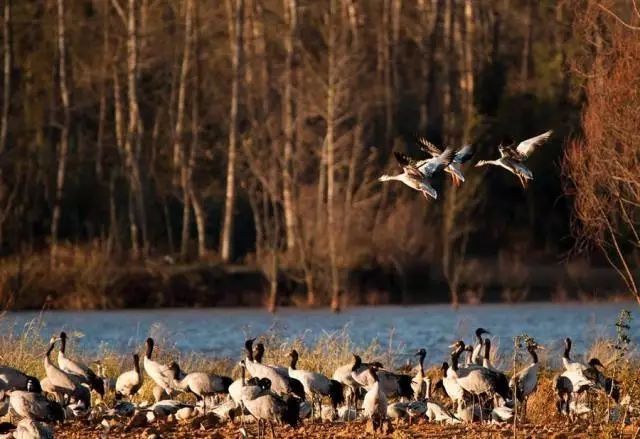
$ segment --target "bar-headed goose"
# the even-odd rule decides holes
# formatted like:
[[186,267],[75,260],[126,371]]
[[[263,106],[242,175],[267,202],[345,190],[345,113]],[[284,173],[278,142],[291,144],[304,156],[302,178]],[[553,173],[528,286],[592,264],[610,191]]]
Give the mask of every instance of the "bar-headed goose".
[[552,133],[551,130],[535,137],[522,141],[516,146],[514,142],[509,142],[503,143],[498,147],[501,157],[494,160],[481,160],[475,165],[478,167],[488,165],[499,166],[509,171],[518,177],[523,187],[526,188],[529,181],[533,179],[533,174],[523,163],[535,150],[538,146],[544,144],[550,137]]

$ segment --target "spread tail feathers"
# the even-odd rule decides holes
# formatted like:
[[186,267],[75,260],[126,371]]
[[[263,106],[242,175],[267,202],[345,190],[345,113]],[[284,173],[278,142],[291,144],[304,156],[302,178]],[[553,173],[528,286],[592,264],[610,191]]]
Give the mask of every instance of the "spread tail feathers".
[[285,399],[286,405],[286,409],[282,417],[282,421],[293,427],[297,426],[299,421],[300,405],[299,399],[290,396]]
[[411,388],[412,377],[408,375],[398,375],[398,396],[405,397],[409,399],[413,399],[414,393],[412,387]]
[[335,380],[330,380],[329,391],[329,396],[332,402],[333,407],[337,410],[338,405],[343,404],[344,400],[343,384]]

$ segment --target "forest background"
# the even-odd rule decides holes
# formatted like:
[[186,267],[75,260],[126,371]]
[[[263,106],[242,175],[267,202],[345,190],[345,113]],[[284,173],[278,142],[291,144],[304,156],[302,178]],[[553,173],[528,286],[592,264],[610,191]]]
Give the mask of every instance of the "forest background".
[[[2,55],[0,125],[0,300],[4,309],[52,307],[73,309],[170,306],[265,305],[273,311],[280,305],[343,307],[352,304],[550,300],[561,301],[639,297],[635,281],[639,275],[640,153],[640,12],[634,0],[325,0],[4,0],[2,7]],[[379,174],[399,171],[391,153],[396,150],[419,156],[414,140],[421,135],[440,145],[474,144],[477,158],[493,158],[503,138],[523,139],[552,128],[554,135],[528,162],[536,178],[526,191],[504,170],[465,166],[466,182],[456,189],[446,177],[436,181],[440,199],[428,201],[403,185],[377,182]]]

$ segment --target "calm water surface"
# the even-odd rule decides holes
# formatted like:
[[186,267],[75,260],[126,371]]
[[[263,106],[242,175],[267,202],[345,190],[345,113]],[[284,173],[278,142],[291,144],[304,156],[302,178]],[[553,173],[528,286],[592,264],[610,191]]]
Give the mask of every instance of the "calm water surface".
[[[84,337],[77,339],[78,349],[94,354],[104,348],[121,352],[129,352],[140,347],[147,335],[170,340],[180,351],[235,358],[240,357],[243,342],[246,336],[259,336],[273,330],[288,338],[301,337],[311,343],[323,334],[340,332],[346,330],[355,346],[367,346],[376,338],[385,346],[391,344],[394,351],[411,353],[420,347],[426,347],[433,362],[442,361],[449,343],[460,337],[470,341],[474,329],[479,326],[489,329],[495,337],[494,344],[510,347],[512,337],[522,333],[530,334],[550,348],[559,350],[563,338],[570,335],[575,341],[576,350],[580,352],[599,336],[615,336],[615,322],[621,309],[630,309],[637,319],[632,324],[631,336],[634,344],[640,343],[640,323],[635,303],[580,304],[536,304],[463,306],[456,311],[445,305],[401,307],[397,306],[355,307],[336,315],[326,310],[281,309],[275,316],[261,309],[175,309],[73,312],[69,311],[49,311],[43,314],[39,331],[42,337],[47,339],[53,334],[62,330],[81,333]],[[21,333],[28,324],[39,317],[38,312],[15,312],[6,314],[0,321],[0,328]]]

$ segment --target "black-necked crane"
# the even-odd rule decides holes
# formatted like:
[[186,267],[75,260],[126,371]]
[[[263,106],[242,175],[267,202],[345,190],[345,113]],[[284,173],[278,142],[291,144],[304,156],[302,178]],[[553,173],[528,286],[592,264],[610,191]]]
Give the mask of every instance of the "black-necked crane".
[[146,350],[143,362],[143,366],[146,373],[167,395],[171,396],[172,392],[173,378],[174,375],[170,368],[166,365],[153,360],[152,357],[154,346],[154,340],[149,337],[146,341]]
[[457,381],[457,376],[447,362],[443,362],[441,369],[442,371],[443,377],[441,382],[446,394],[447,394],[453,403],[456,413],[464,404],[468,394]]
[[206,399],[219,394],[228,394],[229,388],[233,381],[230,377],[223,376],[201,372],[192,372],[185,375],[181,379],[181,369],[177,362],[172,362],[169,367],[174,373],[174,379],[173,384],[175,389],[193,394],[198,401],[203,401],[203,408],[206,412]]
[[473,348],[471,356],[471,364],[482,365],[483,361],[483,355],[484,343],[482,335],[486,334],[490,335],[491,333],[487,330],[481,327],[476,329],[475,333],[476,339],[476,343]]
[[7,390],[11,389],[22,390],[26,390],[28,381],[30,380],[34,381],[38,381],[38,379],[34,377],[30,376],[15,368],[7,366],[0,366],[0,390]]
[[[254,361],[263,365],[262,361],[265,353],[265,347],[263,343],[257,343],[255,349],[254,357]],[[289,377],[288,368],[286,367],[278,366],[276,365],[268,364],[268,366],[272,368],[281,375],[285,377]]]
[[[272,436],[275,439],[274,423],[279,424],[288,424],[295,427],[299,421],[300,403],[298,398],[289,395],[283,396],[273,393],[270,389],[272,384],[269,378],[259,378],[259,385],[245,385],[243,376],[243,385],[241,395],[242,406],[258,421],[258,436],[260,437],[262,423],[266,422],[270,425]],[[245,367],[247,363],[245,360]]]
[[49,347],[44,357],[43,362],[47,380],[51,390],[57,395],[60,403],[68,403],[72,401],[82,401],[86,408],[90,407],[90,394],[89,389],[71,375],[67,374],[51,362],[50,356],[58,339],[53,336],[50,341]]
[[498,395],[506,401],[510,397],[510,393],[507,380],[500,374],[490,369],[483,367],[472,366],[468,368],[458,369],[458,360],[465,347],[464,342],[461,340],[451,347],[457,347],[451,355],[451,363],[452,375],[463,389],[475,396],[479,396],[485,394],[492,396]]
[[531,357],[531,363],[515,374],[511,379],[509,385],[512,390],[515,386],[515,393],[517,400],[523,404],[523,413],[526,418],[526,410],[528,397],[535,391],[538,382],[539,362],[537,352],[538,349],[544,349],[543,347],[532,341],[527,342],[527,350]]
[[427,388],[429,384],[424,369],[424,361],[426,357],[426,350],[423,347],[414,354],[418,357],[418,370],[412,380],[411,385],[415,399],[420,400],[425,398],[427,394]]
[[58,352],[58,366],[63,372],[76,377],[82,382],[87,384],[90,388],[98,393],[102,397],[105,392],[103,380],[99,378],[94,371],[84,364],[66,357],[67,335],[63,330],[60,334],[60,348]]
[[374,430],[380,429],[387,414],[387,398],[379,382],[375,367],[369,367],[368,372],[371,376],[373,383],[367,391],[364,397],[362,407],[364,416],[371,419]]
[[321,403],[323,395],[330,398],[333,408],[337,409],[338,404],[344,402],[343,385],[336,380],[330,379],[320,373],[304,370],[297,369],[297,364],[299,357],[298,352],[294,349],[289,354],[291,361],[288,371],[289,376],[301,382],[304,387],[304,391],[306,395],[310,395],[312,399],[312,415],[314,412],[314,402],[318,402],[320,406],[320,413],[322,409]]
[[47,399],[43,394],[38,381],[29,380],[27,384],[27,391],[15,390],[10,392],[9,400],[11,407],[20,417],[43,422],[62,422],[65,416],[63,407],[58,402]]
[[253,343],[255,339],[250,339],[245,342],[246,357],[245,364],[246,369],[252,377],[267,378],[271,381],[271,390],[276,393],[282,395],[293,394],[304,400],[305,397],[303,384],[298,381],[287,376],[283,376],[274,369],[274,368],[255,362],[253,356]]
[[133,369],[127,371],[120,374],[116,380],[115,389],[116,393],[115,394],[117,400],[118,400],[124,397],[129,398],[133,397],[141,387],[143,383],[143,375],[140,368],[139,359],[139,355],[135,352],[133,355]]
[[[413,399],[412,378],[410,375],[402,374],[397,374],[384,369],[380,363],[375,362],[368,365],[376,367],[376,377],[382,390],[388,398],[393,397],[405,398],[409,400]],[[354,365],[356,369],[352,371],[352,377],[361,387],[368,389],[374,384],[373,377],[370,372],[366,369],[359,371],[360,366],[357,359]]]

